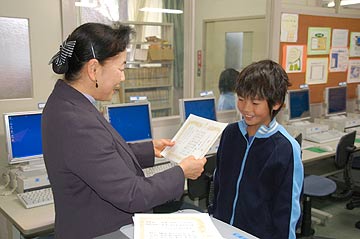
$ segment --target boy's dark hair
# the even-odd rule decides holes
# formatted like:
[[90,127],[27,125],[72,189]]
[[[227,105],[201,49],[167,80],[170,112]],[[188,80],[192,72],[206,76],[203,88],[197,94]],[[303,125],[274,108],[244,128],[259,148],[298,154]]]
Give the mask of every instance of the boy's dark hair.
[[62,74],[64,73],[66,81],[75,81],[77,78],[81,69],[85,63],[94,58],[96,58],[101,65],[109,58],[114,56],[121,52],[125,51],[127,46],[129,43],[131,35],[136,33],[131,27],[122,25],[120,23],[116,23],[113,27],[99,23],[85,23],[74,30],[69,36],[66,41],[76,41],[72,56],[67,59],[68,63],[68,68],[59,68],[53,66],[55,73]]
[[[273,119],[281,109],[282,105],[283,105],[288,88],[292,84],[290,84],[288,76],[282,67],[277,63],[271,60],[264,60],[257,62],[253,63],[246,67],[241,71],[237,80],[235,89],[238,96],[245,98],[266,100],[271,113],[271,119]],[[272,111],[273,106],[277,103],[281,103],[281,107],[277,110]]]
[[219,79],[219,89],[220,93],[233,92],[235,91],[235,86],[236,80],[239,74],[239,72],[232,68],[228,68],[221,72]]

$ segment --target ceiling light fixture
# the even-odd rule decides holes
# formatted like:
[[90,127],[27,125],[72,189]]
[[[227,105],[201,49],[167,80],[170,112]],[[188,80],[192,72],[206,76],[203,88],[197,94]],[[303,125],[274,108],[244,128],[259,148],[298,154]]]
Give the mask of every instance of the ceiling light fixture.
[[139,10],[139,11],[148,12],[165,13],[177,14],[181,14],[184,12],[181,10],[174,9],[170,9],[154,8],[145,7],[140,9]]
[[[340,6],[343,6],[356,4],[360,4],[360,0],[341,0],[340,2]],[[335,6],[335,2],[334,1],[330,1],[332,2],[329,2],[327,6],[329,7],[333,7]]]

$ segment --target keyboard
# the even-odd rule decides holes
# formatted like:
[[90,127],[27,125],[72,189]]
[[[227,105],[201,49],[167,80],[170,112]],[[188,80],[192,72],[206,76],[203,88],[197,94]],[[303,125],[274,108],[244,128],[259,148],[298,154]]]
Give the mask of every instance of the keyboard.
[[313,142],[320,143],[325,143],[337,140],[339,140],[345,133],[340,131],[334,130],[328,130],[330,131],[325,131],[323,132],[311,134],[306,136],[305,139]]
[[26,192],[17,194],[17,196],[20,200],[24,207],[28,209],[53,203],[53,196],[51,188],[49,187],[50,188],[45,188]]
[[143,170],[145,177],[149,177],[153,176],[153,175],[164,171],[173,167],[177,165],[177,163],[171,161],[167,161],[156,165],[155,166],[143,169]]

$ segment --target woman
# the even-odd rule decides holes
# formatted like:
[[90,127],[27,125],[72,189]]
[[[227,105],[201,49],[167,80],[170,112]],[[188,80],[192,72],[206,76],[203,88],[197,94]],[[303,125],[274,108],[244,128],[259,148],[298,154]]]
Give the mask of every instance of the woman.
[[88,23],[77,27],[60,48],[60,52],[54,56],[51,62],[55,73],[64,74],[64,79],[58,80],[43,112],[42,125],[44,158],[53,191],[56,215],[55,220],[55,237],[60,238],[90,238],[112,232],[127,224],[132,223],[133,213],[147,211],[155,206],[180,197],[183,192],[185,178],[195,179],[200,175],[206,162],[205,158],[198,160],[191,156],[185,159],[177,166],[149,178],[145,178],[141,168],[153,165],[155,156],[159,157],[162,149],[166,146],[171,146],[175,144],[165,139],[135,144],[127,144],[123,139],[98,111],[94,106],[95,100],[110,100],[116,87],[125,79],[124,72],[126,61],[126,47],[133,32],[130,27],[119,25],[112,28],[103,24],[93,23]]
[[220,94],[218,102],[218,106],[217,110],[219,111],[228,110],[232,110],[236,108],[237,96],[236,98],[235,87],[236,80],[239,74],[239,72],[232,68],[228,68],[221,72],[219,79],[219,88]]

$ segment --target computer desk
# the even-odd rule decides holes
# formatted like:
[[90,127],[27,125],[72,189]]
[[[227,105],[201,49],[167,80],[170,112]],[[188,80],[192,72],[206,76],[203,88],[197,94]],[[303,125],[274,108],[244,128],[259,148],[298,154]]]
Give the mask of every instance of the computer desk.
[[[337,145],[339,141],[340,140],[337,140],[333,141],[321,144],[307,141],[310,144],[314,147],[318,147],[327,145],[331,147],[333,150],[329,152],[320,152],[322,153],[315,152],[309,151],[311,150],[302,149],[302,160],[303,164],[304,164],[324,159],[335,156],[336,152]],[[360,148],[360,143],[355,142],[355,145],[358,151]],[[357,138],[360,138],[360,136],[357,136]]]
[[[12,235],[12,239],[31,238],[53,232],[55,215],[54,204],[50,204],[45,206],[36,207],[31,209],[25,209],[20,203],[15,194],[2,197],[0,201],[0,210],[13,225]],[[255,237],[237,228],[213,218],[212,219],[213,223],[222,235],[232,235],[236,238],[243,238],[254,239]],[[98,238],[105,239],[125,239],[132,238],[133,228],[132,224],[123,227],[118,231],[104,235]]]
[[55,212],[54,208],[54,204],[50,204],[45,206],[38,207],[30,209],[25,209],[15,194],[12,195],[0,197],[0,211],[9,221],[12,225],[12,239],[19,239],[21,238],[20,234],[27,238],[33,237],[39,235],[43,235],[52,232],[54,228]]
[[302,160],[303,164],[309,163],[315,161],[331,157],[335,155],[336,151],[336,147],[339,141],[337,140],[335,141],[333,141],[326,143],[321,144],[308,141],[307,142],[313,146],[311,147],[319,147],[327,145],[331,147],[333,150],[334,151],[326,152],[322,152],[320,153],[311,151],[306,149],[302,149]]

